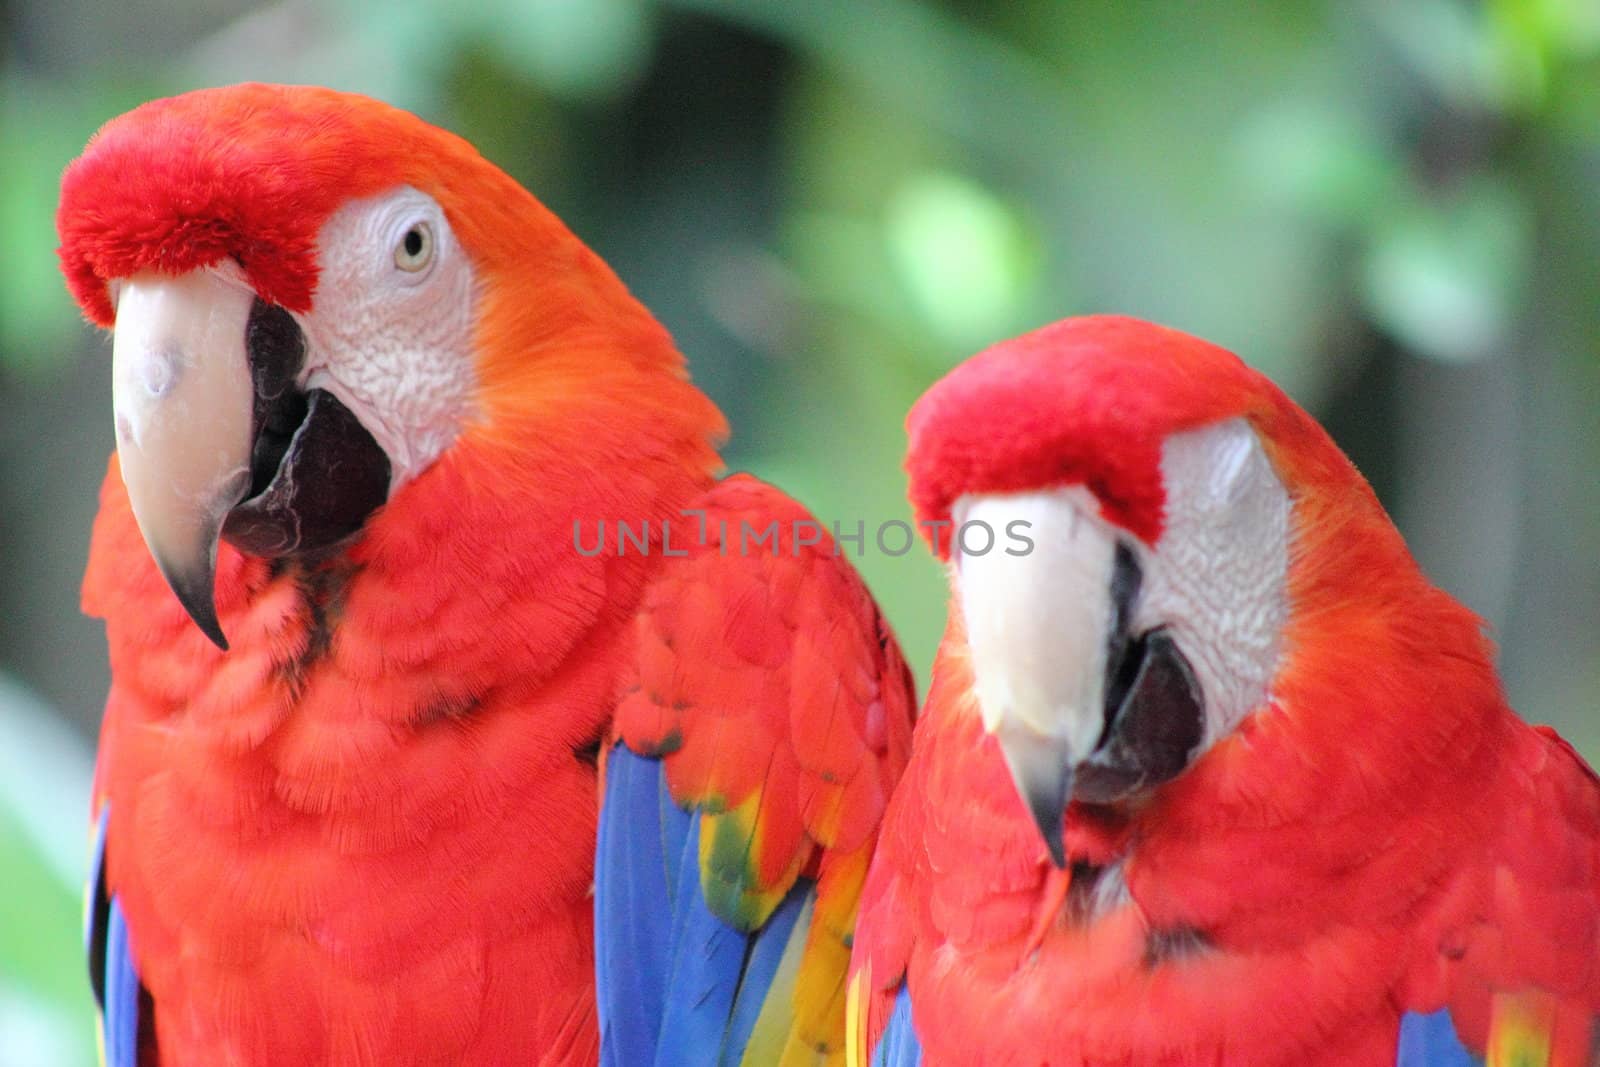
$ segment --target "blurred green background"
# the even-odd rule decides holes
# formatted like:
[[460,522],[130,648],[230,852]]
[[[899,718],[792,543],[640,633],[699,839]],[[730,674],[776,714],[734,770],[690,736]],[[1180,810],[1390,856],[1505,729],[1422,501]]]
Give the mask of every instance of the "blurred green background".
[[[1600,756],[1600,562],[1600,6],[1592,0],[1207,2],[917,3],[910,0],[534,0],[244,3],[228,0],[0,2],[0,230],[10,242],[0,296],[0,540],[6,562],[0,600],[0,1067],[91,1063],[90,1009],[76,942],[92,737],[107,682],[102,635],[77,613],[77,583],[111,435],[108,344],[82,325],[55,272],[53,214],[58,174],[100,122],[154,95],[245,79],[322,83],[372,93],[458,131],[531,188],[608,260],[672,331],[736,429],[728,459],[798,493],[824,521],[908,517],[901,495],[902,415],[929,381],[984,344],[1072,313],[1119,310],[1174,325],[1234,348],[1321,417],[1373,482],[1431,575],[1485,617],[1500,643],[1512,701],[1532,719],[1556,723],[1593,760]],[[943,615],[941,577],[920,550],[899,559],[871,553],[861,563],[924,678]]]

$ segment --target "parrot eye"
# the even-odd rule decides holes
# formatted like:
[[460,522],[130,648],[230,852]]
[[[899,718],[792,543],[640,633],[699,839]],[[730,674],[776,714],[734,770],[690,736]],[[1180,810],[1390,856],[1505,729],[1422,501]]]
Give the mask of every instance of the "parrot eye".
[[425,222],[420,221],[411,225],[402,236],[394,251],[394,262],[399,269],[411,273],[416,273],[425,269],[433,259],[434,251],[434,241],[431,227]]

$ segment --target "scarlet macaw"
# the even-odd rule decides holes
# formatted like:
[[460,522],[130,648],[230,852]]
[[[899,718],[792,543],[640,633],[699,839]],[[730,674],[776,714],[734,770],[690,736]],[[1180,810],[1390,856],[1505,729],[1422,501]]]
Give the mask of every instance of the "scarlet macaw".
[[[748,476],[715,481],[722,417],[689,380],[670,338],[603,263],[537,201],[461,139],[370,99],[320,89],[245,84],[152,102],[106,125],[64,175],[58,219],[64,275],[90,320],[112,330],[116,444],[94,529],[82,603],[106,622],[113,673],[94,788],[99,818],[88,949],[112,1065],[594,1063],[601,1048],[612,1062],[737,1062],[741,1047],[790,1047],[792,1060],[842,1059],[843,981],[854,908],[880,812],[909,747],[910,678],[864,586],[826,538],[793,535],[803,510]],[[782,552],[722,553],[685,535],[733,517],[782,525]],[[648,541],[592,551],[601,524],[621,522]],[[594,916],[602,920],[597,1001]]]
[[1600,780],[1551,729],[1525,726],[1506,704],[1479,619],[1425,579],[1366,483],[1312,418],[1230,353],[1188,336],[1128,318],[1069,319],[986,351],[939,381],[911,411],[908,467],[912,501],[950,575],[952,609],[906,775],[890,805],[862,904],[849,996],[858,1063],[984,1065],[1438,1065],[1589,1064],[1600,1039]]

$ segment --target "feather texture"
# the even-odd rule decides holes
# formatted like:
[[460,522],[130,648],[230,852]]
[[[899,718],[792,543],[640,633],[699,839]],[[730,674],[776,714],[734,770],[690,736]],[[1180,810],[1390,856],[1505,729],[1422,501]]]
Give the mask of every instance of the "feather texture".
[[[842,1063],[845,979],[859,895],[885,803],[907,755],[913,698],[908,671],[868,592],[812,518],[781,493],[746,476],[721,482],[695,506],[686,556],[666,562],[646,595],[637,623],[638,656],[616,716],[618,747],[609,763],[596,894],[606,1057],[616,1062]],[[657,777],[664,795],[691,817],[665,811],[647,820]],[[663,845],[623,845],[641,835],[661,834]],[[660,982],[632,1001],[634,984]],[[641,1019],[636,1002],[660,1013]],[[633,951],[648,963],[634,969]]]

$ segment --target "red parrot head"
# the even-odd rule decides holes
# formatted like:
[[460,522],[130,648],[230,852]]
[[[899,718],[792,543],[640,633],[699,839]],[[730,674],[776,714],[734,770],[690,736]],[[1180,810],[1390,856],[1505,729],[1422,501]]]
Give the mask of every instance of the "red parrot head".
[[[952,630],[965,638],[977,707],[1058,865],[1063,862],[1062,821],[1070,800],[1106,806],[1134,801],[1175,776],[1270,697],[1300,620],[1352,597],[1345,578],[1364,567],[1409,582],[1416,570],[1367,485],[1316,423],[1267,380],[1225,350],[1178,332],[1127,318],[1097,317],[1064,321],[992,348],[954,370],[919,401],[909,417],[911,498],[948,567],[958,609]],[[989,527],[981,536],[961,532],[973,523]]]
[[64,174],[57,224],[68,285],[93,323],[112,328],[116,438],[121,471],[140,530],[165,577],[197,624],[224,648],[212,592],[219,538],[254,556],[317,556],[350,541],[377,510],[462,438],[502,436],[561,410],[586,412],[566,426],[607,424],[600,398],[676,408],[707,437],[720,432],[720,417],[688,384],[670,338],[601,262],[534,198],[461,139],[375,100],[323,89],[247,84],[154,101],[108,123]]

